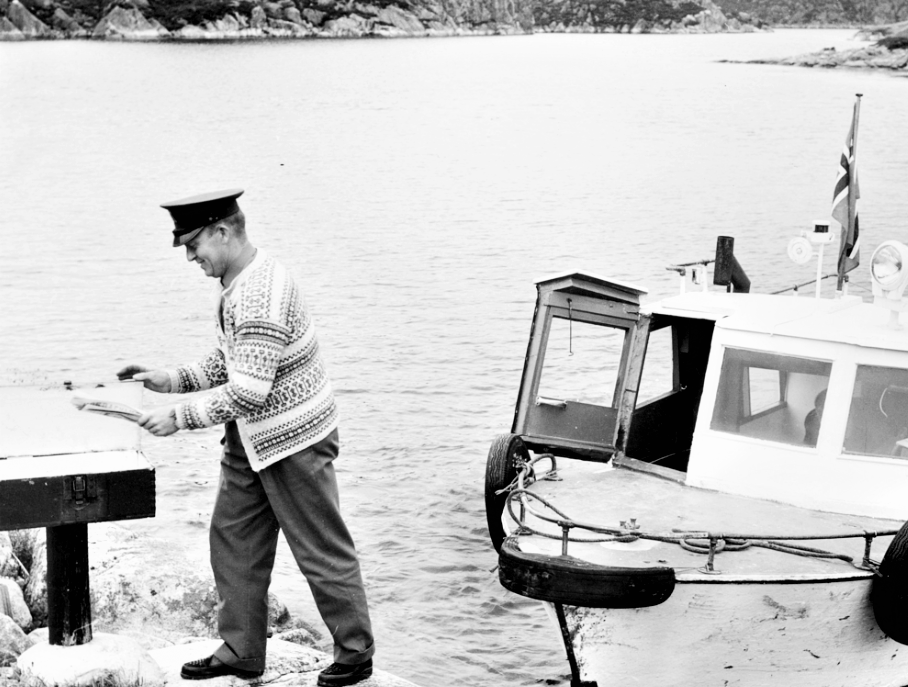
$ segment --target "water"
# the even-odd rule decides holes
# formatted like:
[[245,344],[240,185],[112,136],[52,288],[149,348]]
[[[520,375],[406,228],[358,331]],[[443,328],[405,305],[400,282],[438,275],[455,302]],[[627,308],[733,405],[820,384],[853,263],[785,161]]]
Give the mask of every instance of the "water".
[[[665,264],[710,257],[718,234],[730,234],[756,290],[772,290],[813,278],[814,265],[796,266],[784,256],[788,239],[829,213],[835,172],[856,92],[864,93],[859,139],[864,267],[855,287],[865,293],[868,251],[885,237],[907,239],[908,81],[889,74],[718,63],[801,53],[829,46],[857,47],[849,32],[823,30],[711,36],[540,35],[527,37],[150,45],[68,41],[0,45],[0,382],[18,383],[72,380],[107,381],[127,361],[168,366],[200,357],[214,342],[209,281],[170,244],[168,217],[157,203],[204,190],[240,186],[254,242],[281,257],[296,273],[312,306],[341,409],[343,447],[338,466],[344,510],[361,554],[377,633],[379,666],[425,686],[569,684],[563,650],[540,606],[501,589],[485,528],[482,493],[485,457],[493,435],[509,430],[533,307],[533,278],[576,267],[647,285],[655,297],[677,289]],[[203,560],[217,468],[218,432],[209,430],[144,441],[146,453],[158,470],[158,517],[128,527],[168,539]],[[287,549],[281,548],[273,588],[297,614],[319,622]],[[824,271],[835,269],[831,250]]]

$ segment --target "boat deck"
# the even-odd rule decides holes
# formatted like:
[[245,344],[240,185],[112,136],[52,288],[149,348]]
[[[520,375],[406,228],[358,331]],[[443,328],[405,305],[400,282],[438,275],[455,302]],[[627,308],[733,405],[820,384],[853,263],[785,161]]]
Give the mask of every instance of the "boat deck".
[[[825,536],[900,529],[903,522],[815,511],[775,502],[700,489],[627,468],[563,459],[558,459],[558,481],[540,480],[528,489],[546,499],[575,522],[618,528],[620,522],[634,518],[642,533],[676,537],[678,531],[722,533],[756,539],[773,536]],[[865,540],[861,537],[788,542],[853,557],[855,566],[843,560],[808,557],[752,546],[744,550],[719,552],[715,557],[713,573],[705,570],[707,555],[685,550],[678,544],[642,539],[631,542],[570,543],[567,554],[600,565],[624,567],[649,567],[668,566],[674,568],[679,582],[800,581],[823,579],[852,579],[871,575],[858,567],[864,556]],[[520,536],[520,548],[526,552],[553,555],[561,554],[560,527],[529,514],[527,523],[531,528],[559,537]],[[879,563],[892,539],[892,535],[875,537],[870,557]],[[602,535],[574,528],[572,537],[593,539]],[[531,507],[553,517],[554,513],[536,502]],[[505,512],[510,530],[514,526]]]

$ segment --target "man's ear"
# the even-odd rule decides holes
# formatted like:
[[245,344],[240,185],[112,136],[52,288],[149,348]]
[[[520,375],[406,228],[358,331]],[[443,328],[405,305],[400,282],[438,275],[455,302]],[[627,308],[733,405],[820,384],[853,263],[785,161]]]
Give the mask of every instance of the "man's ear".
[[230,236],[230,230],[227,225],[222,223],[218,223],[215,228],[215,233],[219,239],[225,242],[229,240]]

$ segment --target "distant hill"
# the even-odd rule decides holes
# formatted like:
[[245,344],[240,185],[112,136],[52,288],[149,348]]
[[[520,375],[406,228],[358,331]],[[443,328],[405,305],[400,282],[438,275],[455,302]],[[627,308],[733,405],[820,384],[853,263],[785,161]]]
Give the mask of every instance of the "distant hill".
[[874,24],[888,24],[908,20],[908,0],[716,0],[726,14],[747,13],[771,25],[780,26],[790,25],[801,26],[862,26]]
[[908,0],[0,0],[0,40],[83,38],[123,40],[167,40],[252,39],[275,37],[380,37],[553,32],[692,33],[743,32],[774,26],[860,26],[890,24],[908,19]]

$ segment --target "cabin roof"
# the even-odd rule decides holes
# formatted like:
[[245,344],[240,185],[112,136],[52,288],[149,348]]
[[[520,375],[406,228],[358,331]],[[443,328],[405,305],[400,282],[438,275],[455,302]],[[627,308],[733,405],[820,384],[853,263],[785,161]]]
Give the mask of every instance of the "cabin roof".
[[627,295],[635,299],[648,292],[646,288],[624,281],[604,277],[582,270],[575,269],[544,276],[535,280],[537,288],[547,286],[555,290],[576,293],[583,293],[588,292],[592,294],[598,293],[598,289],[589,287],[604,287]]
[[840,299],[806,297],[802,296],[713,292],[691,292],[646,305],[643,310],[656,314],[715,320],[717,328],[840,343],[883,349],[908,351],[908,329],[895,330],[888,326],[890,311],[863,301],[858,297],[848,297]]

